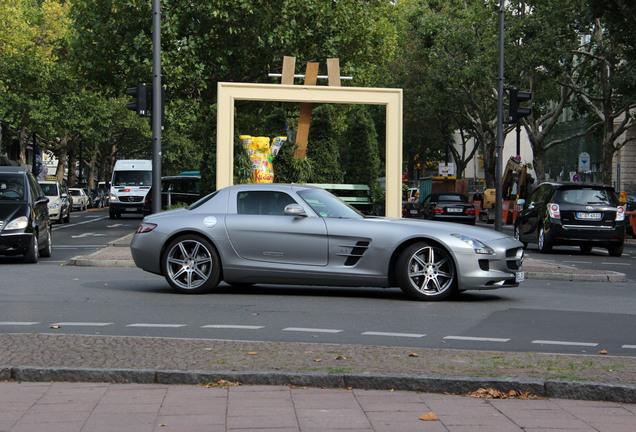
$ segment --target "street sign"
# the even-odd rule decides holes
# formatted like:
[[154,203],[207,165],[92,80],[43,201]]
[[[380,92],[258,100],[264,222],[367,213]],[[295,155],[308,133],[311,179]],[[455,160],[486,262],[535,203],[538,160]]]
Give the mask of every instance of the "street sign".
[[583,152],[579,154],[578,166],[578,172],[582,172],[582,173],[591,171],[591,159],[590,154],[586,152]]

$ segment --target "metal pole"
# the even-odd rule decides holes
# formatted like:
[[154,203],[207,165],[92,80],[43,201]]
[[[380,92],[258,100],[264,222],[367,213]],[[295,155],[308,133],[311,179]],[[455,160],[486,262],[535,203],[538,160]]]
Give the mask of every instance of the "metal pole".
[[516,155],[520,157],[521,157],[520,152],[520,144],[521,126],[518,120],[516,127]]
[[160,8],[160,0],[153,0],[153,8],[152,15],[153,31],[152,35],[153,45],[152,57],[153,61],[152,92],[152,114],[151,118],[152,124],[152,197],[151,213],[159,213],[161,210],[161,124],[162,120],[161,81],[161,40],[160,23],[161,19]]
[[498,85],[497,90],[498,94],[497,105],[497,131],[496,154],[496,161],[495,184],[496,191],[495,208],[495,231],[502,231],[502,176],[503,130],[503,103],[504,81],[504,13],[503,0],[500,1],[499,22],[499,56]]

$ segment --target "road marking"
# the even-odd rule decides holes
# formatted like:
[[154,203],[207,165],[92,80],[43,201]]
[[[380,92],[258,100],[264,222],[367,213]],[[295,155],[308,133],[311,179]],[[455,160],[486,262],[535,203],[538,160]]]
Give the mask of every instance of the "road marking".
[[50,325],[52,326],[106,326],[113,325],[113,323],[93,322],[57,322],[59,323],[54,323]]
[[163,324],[143,323],[132,323],[134,324],[129,324],[125,326],[128,327],[134,327],[153,328],[175,328],[184,327],[187,325],[185,324]]
[[426,334],[420,334],[402,333],[380,332],[367,331],[367,332],[360,333],[363,335],[374,336],[400,337],[420,338],[426,336]]
[[99,220],[106,219],[109,217],[107,216],[103,216],[105,217],[101,217],[81,222],[65,224],[63,225],[58,225],[51,227],[56,230],[75,226],[94,222]]
[[106,244],[102,244],[100,245],[55,245],[54,244],[53,249],[76,249],[95,248],[103,248],[109,246]]
[[2,321],[4,322],[0,322],[0,325],[13,326],[28,326],[33,325],[40,324],[40,322],[20,322]]
[[601,264],[608,265],[617,265],[628,266],[632,265],[631,263],[627,263],[609,262],[601,262]]
[[442,339],[457,340],[473,341],[494,342],[507,342],[511,339],[507,338],[500,338],[478,337],[456,336],[446,336]]
[[592,264],[592,262],[586,261],[563,261],[563,263],[567,263],[580,264]]
[[320,333],[339,333],[343,331],[344,330],[332,329],[328,329],[308,328],[304,328],[291,327],[287,328],[284,328],[283,331],[307,332]]
[[75,238],[96,237],[105,236],[105,234],[88,232],[87,233],[83,233],[79,235],[73,235],[70,237]]
[[622,347],[620,348],[627,349],[636,349],[636,345],[622,345]]
[[577,342],[563,341],[540,340],[533,340],[532,343],[535,344],[553,345],[576,346],[586,346],[591,347],[598,346],[598,343]]
[[200,327],[202,328],[206,328],[223,329],[242,329],[255,330],[264,328],[264,326],[241,325],[204,325]]

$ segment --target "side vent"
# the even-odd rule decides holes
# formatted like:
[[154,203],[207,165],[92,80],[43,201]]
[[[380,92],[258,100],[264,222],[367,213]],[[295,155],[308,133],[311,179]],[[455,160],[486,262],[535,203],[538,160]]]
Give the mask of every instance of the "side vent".
[[370,243],[369,241],[359,241],[354,245],[338,245],[342,249],[352,249],[347,254],[346,252],[338,253],[339,256],[346,256],[347,258],[344,264],[346,266],[354,266],[360,259],[364,254],[368,248]]

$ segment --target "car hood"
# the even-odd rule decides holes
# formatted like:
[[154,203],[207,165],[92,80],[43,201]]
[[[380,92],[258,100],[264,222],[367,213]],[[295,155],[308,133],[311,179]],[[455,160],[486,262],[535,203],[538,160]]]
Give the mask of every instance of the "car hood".
[[0,205],[0,221],[10,221],[20,216],[28,214],[27,209],[28,208],[26,203],[8,203],[2,202]]
[[402,226],[408,226],[416,233],[424,230],[428,232],[449,233],[454,233],[463,234],[484,241],[494,240],[512,237],[507,234],[490,229],[477,226],[448,222],[434,221],[418,219],[402,218],[376,217],[372,217],[363,219],[371,223],[383,223],[393,225],[398,224]]

